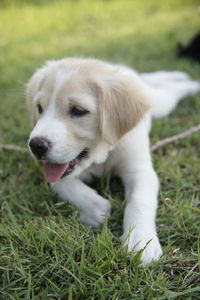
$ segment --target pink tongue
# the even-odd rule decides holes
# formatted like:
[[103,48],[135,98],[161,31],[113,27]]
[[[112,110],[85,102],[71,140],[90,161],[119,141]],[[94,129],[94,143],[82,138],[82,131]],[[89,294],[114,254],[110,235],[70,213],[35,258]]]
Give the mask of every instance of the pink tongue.
[[44,164],[43,165],[43,170],[45,179],[49,182],[53,183],[58,181],[62,176],[66,170],[68,166],[68,164],[67,163],[63,164],[56,164],[50,163],[46,163]]

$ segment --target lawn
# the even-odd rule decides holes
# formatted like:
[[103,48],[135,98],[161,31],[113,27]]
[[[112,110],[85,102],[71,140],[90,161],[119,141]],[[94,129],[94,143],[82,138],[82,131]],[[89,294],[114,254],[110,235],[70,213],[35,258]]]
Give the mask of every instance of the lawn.
[[[200,143],[199,134],[196,133],[186,138],[170,144],[153,152],[153,161],[161,183],[157,220],[158,232],[164,252],[160,261],[145,268],[139,268],[137,259],[130,262],[129,257],[121,255],[119,238],[122,232],[122,220],[124,204],[122,185],[116,180],[106,176],[100,181],[95,180],[94,184],[98,191],[112,202],[113,210],[111,217],[100,230],[95,230],[80,223],[77,211],[74,206],[61,202],[44,181],[39,165],[26,153],[4,150],[0,151],[0,279],[0,299],[63,299],[199,299],[200,289],[200,229],[199,169],[200,161],[199,155]],[[31,129],[25,103],[25,85],[31,74],[47,60],[69,56],[92,56],[115,62],[123,63],[145,72],[162,69],[187,71],[193,78],[200,80],[200,65],[176,57],[175,51],[178,40],[186,43],[199,28],[198,0],[168,0],[164,1],[150,0],[83,1],[1,0],[0,8],[0,143],[26,146],[28,136]],[[190,96],[168,117],[155,121],[151,135],[152,144],[163,138],[179,133],[199,123],[200,117],[200,94],[194,96]]]

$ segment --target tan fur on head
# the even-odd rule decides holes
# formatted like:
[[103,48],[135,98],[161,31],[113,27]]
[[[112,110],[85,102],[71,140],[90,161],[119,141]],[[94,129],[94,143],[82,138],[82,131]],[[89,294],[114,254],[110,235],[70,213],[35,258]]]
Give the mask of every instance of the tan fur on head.
[[120,138],[138,124],[144,115],[151,107],[149,102],[146,96],[137,85],[137,82],[136,85],[131,77],[131,81],[128,76],[126,76],[119,74],[114,73],[108,78],[104,78],[100,81],[99,79],[95,81],[95,89],[96,89],[99,101],[101,122],[101,129],[103,137],[108,144],[113,145],[117,143]]
[[[50,96],[53,92],[55,82],[53,82],[54,78],[55,77],[49,76],[54,73],[59,69],[69,73],[74,74],[74,82],[76,85],[75,92],[80,91],[83,87],[88,86],[88,93],[91,86],[86,84],[92,82],[92,87],[95,87],[95,97],[99,103],[100,120],[102,137],[108,144],[113,145],[117,143],[122,136],[136,126],[150,107],[148,100],[139,83],[135,78],[128,74],[124,74],[118,67],[93,59],[85,59],[87,60],[73,59],[64,59],[59,62],[57,68],[54,68],[54,62],[49,62],[32,76],[27,86],[27,101],[29,109],[31,113],[33,124],[35,124],[37,120],[34,113],[35,109],[35,102],[37,102],[37,97],[40,97],[40,92],[45,85]],[[67,90],[64,96],[68,96]]]

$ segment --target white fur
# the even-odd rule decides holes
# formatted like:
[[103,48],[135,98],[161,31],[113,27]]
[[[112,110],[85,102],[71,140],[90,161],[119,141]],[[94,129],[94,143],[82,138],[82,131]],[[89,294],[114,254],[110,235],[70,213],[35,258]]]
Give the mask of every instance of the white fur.
[[157,118],[165,116],[169,114],[176,106],[180,100],[189,94],[193,94],[199,91],[199,82],[191,80],[187,74],[183,72],[176,71],[172,72],[162,71],[157,72],[140,74],[145,83],[145,87],[146,91],[151,99],[153,105],[151,113],[153,117]]
[[[152,117],[160,117],[168,114],[177,104],[179,100],[188,94],[197,92],[200,88],[200,84],[190,79],[187,74],[180,72],[167,72],[163,71],[152,73],[139,74],[132,70],[123,66],[117,66],[118,70],[136,79],[141,87],[149,97],[152,104],[152,109],[138,125],[122,137],[115,147],[111,147],[97,136],[96,143],[93,147],[89,159],[84,161],[83,164],[74,171],[73,176],[65,177],[58,182],[52,185],[55,192],[64,200],[72,203],[77,206],[80,212],[80,219],[85,223],[94,226],[98,226],[102,224],[106,214],[110,215],[111,207],[109,201],[101,196],[94,190],[84,183],[90,181],[94,175],[99,177],[107,173],[112,173],[121,177],[125,187],[125,196],[127,203],[125,208],[123,225],[124,231],[121,238],[123,247],[127,247],[128,251],[144,249],[142,254],[143,266],[149,263],[153,260],[157,260],[162,254],[161,247],[157,235],[155,223],[155,219],[159,186],[158,178],[153,168],[151,158],[148,133],[150,129]],[[30,136],[31,138],[36,136],[41,135],[53,140],[55,146],[53,151],[50,155],[52,161],[60,163],[73,158],[79,153],[70,144],[70,132],[56,116],[55,112],[56,108],[55,98],[56,94],[63,82],[63,77],[67,78],[60,72],[57,78],[56,87],[49,106],[45,113],[38,121]],[[92,96],[86,95],[84,101],[91,109],[96,110]],[[61,62],[52,62],[46,67],[49,72]],[[85,131],[85,137],[89,134]],[[70,72],[67,76],[71,76]]]

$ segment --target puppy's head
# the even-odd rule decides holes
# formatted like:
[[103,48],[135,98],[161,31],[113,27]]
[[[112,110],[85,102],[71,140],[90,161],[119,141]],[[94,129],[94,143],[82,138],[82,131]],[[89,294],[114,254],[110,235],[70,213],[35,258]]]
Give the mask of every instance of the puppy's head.
[[63,60],[50,62],[36,72],[29,81],[27,88],[27,101],[31,114],[34,127],[30,135],[29,144],[30,151],[33,156],[42,162],[45,178],[50,182],[55,182],[66,176],[76,176],[93,163],[100,163],[106,160],[109,150],[129,131],[139,122],[149,107],[148,101],[132,78],[122,73],[118,68],[103,62],[97,60],[87,59],[65,59]]

